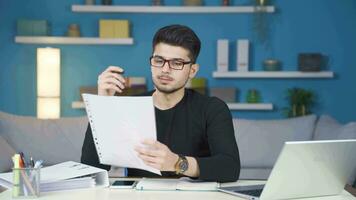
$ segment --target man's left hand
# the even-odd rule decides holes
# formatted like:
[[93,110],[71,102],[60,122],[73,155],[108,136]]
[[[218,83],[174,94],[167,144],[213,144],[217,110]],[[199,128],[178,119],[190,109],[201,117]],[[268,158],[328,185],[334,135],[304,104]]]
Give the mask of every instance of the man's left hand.
[[143,160],[145,164],[161,171],[175,171],[175,165],[178,159],[179,158],[177,154],[173,153],[167,146],[155,140],[151,139],[146,139],[141,142],[145,146],[143,147],[136,146],[135,149],[138,153],[138,156]]

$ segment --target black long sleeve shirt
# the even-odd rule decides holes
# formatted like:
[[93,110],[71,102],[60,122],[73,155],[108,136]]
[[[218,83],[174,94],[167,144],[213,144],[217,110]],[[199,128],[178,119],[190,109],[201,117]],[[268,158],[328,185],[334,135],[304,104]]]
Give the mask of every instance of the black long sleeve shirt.
[[[180,102],[172,108],[167,110],[161,110],[155,108],[157,135],[157,140],[168,146],[171,151],[177,154],[194,157],[197,161],[200,172],[199,179],[207,181],[229,182],[238,180],[240,169],[240,162],[238,149],[235,138],[231,114],[226,104],[218,98],[204,96],[192,90],[186,89],[184,96]],[[100,164],[91,131],[90,125],[88,125],[82,151],[81,162],[90,165],[109,170],[111,166]],[[143,170],[128,168],[128,176],[139,177],[158,177],[158,175]],[[167,177],[178,177],[172,172],[162,172],[162,176]],[[146,95],[153,95],[152,91]]]

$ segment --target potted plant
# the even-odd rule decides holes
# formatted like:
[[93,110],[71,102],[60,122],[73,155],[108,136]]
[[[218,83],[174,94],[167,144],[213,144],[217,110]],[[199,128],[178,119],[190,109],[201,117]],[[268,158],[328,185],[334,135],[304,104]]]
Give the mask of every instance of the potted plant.
[[300,88],[292,88],[287,90],[287,92],[286,99],[287,99],[289,103],[289,107],[285,108],[284,112],[287,117],[295,117],[307,115],[313,112],[310,111],[315,104],[316,102],[316,96],[313,90],[307,90]]
[[267,12],[267,5],[271,3],[273,1],[271,0],[250,0],[251,2],[255,7],[255,11],[256,11],[253,16],[252,29],[253,33],[254,33],[257,40],[260,43],[267,49],[269,49],[271,44],[270,43],[270,25],[271,21],[268,13]]

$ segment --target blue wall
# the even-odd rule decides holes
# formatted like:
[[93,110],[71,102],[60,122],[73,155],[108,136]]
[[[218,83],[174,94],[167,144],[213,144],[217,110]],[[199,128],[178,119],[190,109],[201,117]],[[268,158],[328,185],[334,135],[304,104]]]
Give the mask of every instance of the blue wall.
[[[209,86],[233,86],[240,89],[240,100],[244,102],[246,91],[250,88],[256,88],[260,90],[265,102],[273,102],[277,110],[270,112],[255,112],[247,111],[233,112],[234,117],[249,118],[282,118],[281,108],[286,106],[285,89],[292,87],[301,87],[316,90],[319,97],[319,103],[314,112],[320,114],[329,114],[341,121],[356,121],[356,81],[354,77],[356,73],[356,4],[354,0],[290,0],[286,1],[276,0],[277,13],[269,15],[268,19],[271,24],[271,48],[267,49],[257,42],[252,30],[253,15],[249,14],[177,14],[113,14],[79,13],[71,12],[70,5],[75,4],[82,4],[84,0],[51,1],[46,0],[0,0],[0,110],[16,114],[34,116],[36,112],[36,48],[48,46],[60,48],[62,56],[61,81],[61,102],[62,116],[76,116],[85,114],[83,110],[75,110],[71,108],[71,102],[79,99],[79,86],[96,85],[97,75],[109,65],[118,65],[124,67],[129,76],[146,76],[150,81],[150,73],[148,61],[151,51],[151,39],[156,30],[162,26],[174,23],[180,23],[192,27],[202,39],[202,50],[198,61],[202,68],[197,76],[209,78]],[[230,62],[234,67],[236,61],[234,47],[235,41],[240,38],[248,38],[253,44],[253,53],[251,59],[254,70],[262,70],[260,62],[269,57],[275,57],[283,61],[283,70],[296,70],[297,62],[297,53],[302,52],[320,52],[330,57],[329,69],[335,72],[337,76],[333,79],[213,79],[211,73],[215,70],[216,56],[216,40],[220,38],[226,38],[231,41],[232,55]],[[98,19],[129,19],[133,25],[132,34],[135,44],[131,46],[46,45],[27,45],[14,43],[14,37],[16,33],[16,20],[21,18],[36,19],[46,19],[52,23],[52,35],[64,35],[69,23],[79,23],[83,36],[98,36]],[[113,0],[117,4],[150,4],[150,0],[124,1]],[[180,4],[180,0],[165,0],[166,4],[173,5]],[[206,1],[208,5],[220,4],[219,0]],[[249,2],[235,0],[235,4]],[[152,87],[151,80],[148,85]]]

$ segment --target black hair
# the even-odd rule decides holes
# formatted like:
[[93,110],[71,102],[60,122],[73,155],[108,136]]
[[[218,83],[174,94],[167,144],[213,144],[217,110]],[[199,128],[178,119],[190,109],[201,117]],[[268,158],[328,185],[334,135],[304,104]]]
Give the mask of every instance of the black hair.
[[193,63],[195,63],[200,51],[201,45],[200,39],[198,37],[192,29],[186,26],[182,25],[175,24],[173,25],[165,26],[158,30],[154,36],[152,43],[153,49],[154,49],[157,44],[162,42],[170,45],[182,47],[190,52],[189,56]]

